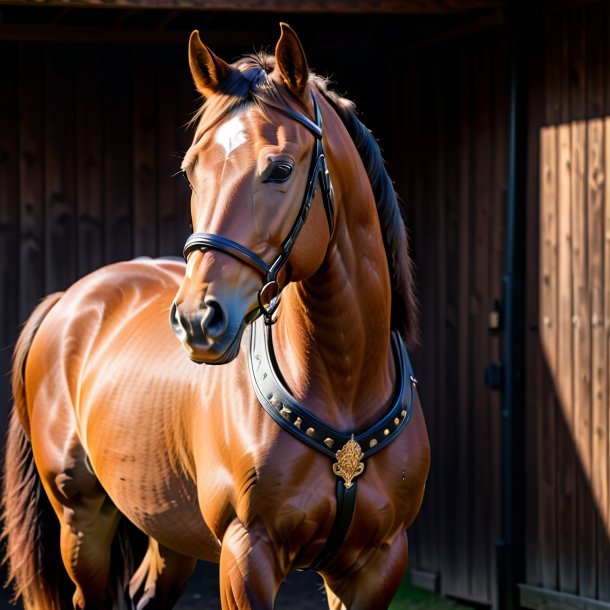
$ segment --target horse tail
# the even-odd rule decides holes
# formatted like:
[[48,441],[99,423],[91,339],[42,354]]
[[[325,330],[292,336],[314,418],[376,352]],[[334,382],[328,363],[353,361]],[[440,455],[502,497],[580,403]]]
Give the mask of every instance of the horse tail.
[[60,292],[48,297],[40,303],[28,320],[22,330],[14,351],[12,376],[13,404],[9,425],[6,447],[2,504],[3,531],[0,538],[7,550],[5,561],[8,565],[8,585],[13,584],[15,600],[21,597],[26,610],[66,610],[71,607],[59,599],[70,599],[71,595],[65,596],[68,584],[59,553],[59,523],[42,486],[34,461],[29,435],[29,420],[26,401],[24,375],[27,357],[34,337],[46,315],[62,296]]

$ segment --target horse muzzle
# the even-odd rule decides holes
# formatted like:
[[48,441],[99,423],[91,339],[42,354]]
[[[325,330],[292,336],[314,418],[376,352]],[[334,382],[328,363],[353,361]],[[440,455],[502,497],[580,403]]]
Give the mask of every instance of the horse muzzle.
[[183,345],[186,352],[190,359],[197,363],[216,364],[223,364],[235,359],[239,351],[243,331],[246,325],[244,321],[239,324],[230,324],[230,317],[224,306],[214,298],[206,298],[201,308],[189,310],[184,303],[180,304],[173,303],[170,314],[170,322],[174,332]]

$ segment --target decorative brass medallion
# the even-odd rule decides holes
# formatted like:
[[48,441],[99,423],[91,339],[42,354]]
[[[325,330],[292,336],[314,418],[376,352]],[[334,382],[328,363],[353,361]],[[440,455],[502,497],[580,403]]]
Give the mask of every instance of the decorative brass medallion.
[[360,461],[364,455],[359,444],[354,439],[354,434],[351,439],[346,442],[342,449],[338,450],[336,454],[337,462],[333,464],[333,470],[334,474],[343,478],[346,490],[353,486],[352,480],[361,474],[364,469],[364,464]]

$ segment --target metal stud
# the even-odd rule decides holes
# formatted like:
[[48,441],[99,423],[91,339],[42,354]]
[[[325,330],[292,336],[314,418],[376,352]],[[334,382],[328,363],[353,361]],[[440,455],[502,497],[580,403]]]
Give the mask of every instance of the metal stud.
[[294,426],[300,429],[302,422],[301,418],[300,417],[296,417],[298,418],[294,421]]
[[280,411],[280,415],[287,419],[289,414],[292,412],[291,409],[283,405]]
[[331,438],[329,437],[324,440],[324,443],[327,447],[332,448],[334,447],[335,441]]
[[414,387],[417,386],[418,382],[418,381],[415,377],[411,375],[410,378],[411,383]]
[[390,432],[391,431],[387,428],[383,430],[385,431],[383,432],[384,436],[389,436]]
[[401,413],[401,417],[405,417],[407,413],[407,411],[406,410],[402,410]]
[[371,448],[375,447],[378,443],[378,441],[377,440],[373,438],[369,443],[369,447]]
[[393,421],[394,425],[398,426],[400,422],[400,420],[397,416]]
[[313,435],[315,431],[314,428],[311,427],[306,430],[306,434],[309,436],[311,436]]

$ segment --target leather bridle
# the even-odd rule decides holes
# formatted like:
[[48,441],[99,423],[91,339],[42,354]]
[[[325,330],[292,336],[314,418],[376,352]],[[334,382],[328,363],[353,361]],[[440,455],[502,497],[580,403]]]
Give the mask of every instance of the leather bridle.
[[315,122],[305,115],[287,106],[283,107],[273,105],[272,108],[280,112],[301,124],[313,134],[315,138],[306,186],[299,212],[291,229],[281,245],[279,256],[269,265],[250,249],[224,236],[202,232],[193,233],[187,240],[184,247],[183,254],[186,261],[191,252],[198,250],[202,251],[215,250],[222,252],[250,266],[266,278],[258,294],[259,311],[257,315],[263,314],[266,324],[273,324],[275,320],[274,315],[280,302],[280,290],[277,280],[280,271],[286,263],[295,244],[296,240],[306,221],[319,183],[330,234],[332,236],[334,228],[334,198],[330,174],[327,167],[322,140],[323,135],[321,115],[315,95],[311,92],[314,109]]

